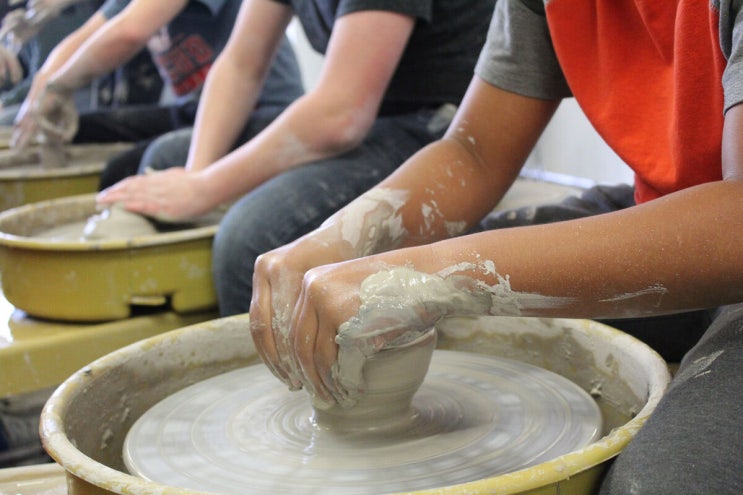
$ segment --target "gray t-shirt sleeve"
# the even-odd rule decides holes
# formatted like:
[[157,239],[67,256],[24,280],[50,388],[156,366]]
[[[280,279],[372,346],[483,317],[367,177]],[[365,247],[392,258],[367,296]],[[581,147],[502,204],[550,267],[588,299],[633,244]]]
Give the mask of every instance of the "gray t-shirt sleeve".
[[344,0],[339,3],[338,12],[339,17],[346,14],[359,11],[375,9],[382,10],[389,10],[419,18],[427,21],[431,20],[433,8],[432,1],[428,0]]
[[719,22],[720,44],[723,53],[728,61],[723,73],[722,83],[724,92],[724,110],[726,111],[733,106],[743,102],[743,15],[741,7],[743,0],[720,0],[719,10],[720,16]]
[[475,69],[476,75],[491,84],[505,90],[526,96],[543,99],[560,99],[571,95],[553,48],[548,29],[542,1],[536,2],[528,2],[520,0],[498,0],[490,26],[487,39]]

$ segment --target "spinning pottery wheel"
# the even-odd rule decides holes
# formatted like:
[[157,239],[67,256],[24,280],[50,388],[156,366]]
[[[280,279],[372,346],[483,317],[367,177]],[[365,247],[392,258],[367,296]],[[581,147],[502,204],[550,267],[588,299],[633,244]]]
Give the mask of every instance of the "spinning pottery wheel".
[[343,421],[323,420],[321,411],[313,411],[305,392],[293,393],[279,386],[263,364],[250,366],[200,382],[165,399],[143,415],[129,431],[123,452],[128,471],[141,477],[180,487],[225,494],[371,494],[430,489],[515,471],[581,448],[601,436],[601,412],[589,394],[567,379],[543,369],[517,361],[461,352],[436,350],[427,376],[408,410],[401,412],[400,417],[380,425],[377,417],[350,428]]
[[[91,144],[69,145],[65,147],[67,165],[54,167],[46,167],[42,165],[41,151],[38,146],[19,152],[13,149],[0,149],[0,211],[26,204],[62,197],[96,192],[101,174],[108,159],[131,148],[130,143],[112,143],[110,144]],[[3,135],[0,131],[0,143]]]
[[40,232],[65,224],[84,221],[96,213],[95,194],[88,194],[50,200],[22,206],[0,213],[0,268],[2,275],[2,292],[12,305],[35,317],[64,321],[105,321],[129,317],[134,306],[168,307],[181,314],[209,309],[216,306],[216,297],[211,276],[211,246],[218,219],[213,218],[175,230],[130,238],[116,238],[93,241],[58,241],[34,237]]
[[[593,492],[607,460],[620,452],[652,411],[670,379],[664,361],[645,345],[623,333],[591,321],[485,317],[477,319],[451,319],[438,329],[438,344],[427,380],[454,379],[450,364],[437,365],[438,352],[456,351],[454,356],[467,355],[480,366],[493,366],[495,356],[508,364],[536,366],[567,378],[585,393],[590,391],[602,413],[603,427],[598,440],[553,458],[540,460],[536,464],[503,474],[494,469],[491,474],[473,473],[469,479],[449,485],[445,479],[440,487],[421,489],[420,493],[564,493],[580,494]],[[260,362],[250,341],[247,314],[180,329],[124,348],[96,361],[72,376],[53,394],[42,414],[41,431],[46,450],[67,470],[69,494],[204,493],[200,488],[178,488],[166,483],[142,479],[128,474],[123,453],[126,439],[136,422],[166,397],[176,397],[193,386],[237,373],[237,381],[245,381],[239,374]],[[460,452],[474,464],[496,448],[492,444],[479,451],[474,447],[463,447]],[[389,485],[366,493],[388,493],[397,491],[394,481]],[[317,491],[332,493],[334,480],[328,480],[328,486]],[[258,413],[245,408],[231,416]],[[421,477],[436,476],[436,469],[422,472]],[[282,471],[281,463],[276,461],[272,469]],[[246,485],[241,493],[251,493],[251,486]],[[274,380],[273,390],[284,388]],[[426,381],[420,391],[426,397]],[[304,392],[289,394],[301,398]],[[459,388],[466,389],[472,384],[466,383]],[[451,400],[459,404],[460,397]]]

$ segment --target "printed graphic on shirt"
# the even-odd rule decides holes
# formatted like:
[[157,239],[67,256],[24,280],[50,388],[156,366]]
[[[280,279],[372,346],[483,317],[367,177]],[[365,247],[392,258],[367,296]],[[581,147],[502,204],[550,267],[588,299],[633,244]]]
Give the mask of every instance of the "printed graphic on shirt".
[[161,75],[171,82],[175,95],[184,96],[200,88],[206,79],[207,74],[215,58],[215,53],[212,47],[199,34],[190,34],[171,38],[168,30],[164,28],[148,42],[148,46],[157,64],[165,72]]

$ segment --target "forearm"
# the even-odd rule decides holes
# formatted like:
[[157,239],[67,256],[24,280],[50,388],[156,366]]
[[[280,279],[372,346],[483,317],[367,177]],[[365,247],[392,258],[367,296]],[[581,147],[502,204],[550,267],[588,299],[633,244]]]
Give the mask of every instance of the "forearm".
[[170,0],[166,2],[149,2],[145,0],[134,0],[127,5],[125,9],[110,19],[106,19],[102,12],[95,13],[84,27],[92,24],[88,37],[75,53],[52,77],[52,83],[63,89],[72,90],[82,87],[94,79],[109,73],[128,61],[146,46],[148,40],[177,16],[187,4],[187,0]]
[[201,171],[203,184],[213,206],[235,199],[275,176],[290,169],[318,160],[334,156],[353,148],[360,141],[359,136],[365,134],[368,128],[357,134],[348,134],[347,115],[361,113],[354,108],[338,107],[330,100],[304,96],[296,101],[258,135],[209,167]]
[[[459,235],[467,231],[478,222],[500,201],[516,178],[528,155],[559,102],[549,102],[508,95],[509,100],[498,100],[487,115],[502,114],[509,125],[507,132],[497,132],[492,136],[483,137],[477,112],[472,112],[465,101],[444,138],[427,146],[414,155],[375,188],[351,203],[325,222],[318,233],[326,243],[333,239],[344,239],[349,243],[350,259],[406,246],[425,244]],[[510,147],[503,146],[498,136],[507,136],[515,138]],[[473,93],[482,88],[475,85]],[[512,118],[518,113],[522,119]]]
[[[743,265],[740,261],[739,247],[743,241],[743,221],[739,214],[743,192],[743,182],[725,181],[695,187],[646,204],[609,214],[541,226],[496,230],[420,247],[401,250],[377,256],[373,260],[392,265],[407,265],[422,273],[438,273],[445,277],[460,276],[470,280],[473,293],[487,293],[491,298],[490,314],[517,314],[527,316],[600,318],[662,314],[716,306],[739,301],[743,296]],[[457,308],[447,308],[454,314]]]
[[[262,83],[259,77],[246,77],[244,69],[228,57],[219,57],[210,71],[199,101],[199,106],[194,126],[194,131],[186,167],[189,171],[200,171],[228,154],[249,118],[258,98]],[[225,98],[224,95],[241,95],[234,98]],[[213,124],[219,121],[219,125]]]
[[138,39],[106,35],[104,36],[97,36],[82,45],[79,50],[50,76],[49,83],[64,90],[73,91],[85,86],[95,79],[111,72],[129,60],[146,46],[143,41]]
[[[334,250],[339,256],[334,261],[353,259],[404,247],[426,244],[462,234],[492,209],[508,188],[518,168],[501,176],[490,173],[478,164],[475,158],[454,140],[445,139],[430,144],[411,157],[405,164],[376,187],[368,191],[326,220],[318,229],[307,235],[307,242],[314,242],[319,250],[323,246],[335,246]],[[418,179],[426,176],[425,184]]]
[[51,51],[42,66],[35,75],[29,92],[26,100],[31,101],[40,94],[53,74],[57,72],[64,64],[68,62],[73,55],[85,42],[105,20],[102,17],[97,20],[92,18],[83,26],[68,36]]

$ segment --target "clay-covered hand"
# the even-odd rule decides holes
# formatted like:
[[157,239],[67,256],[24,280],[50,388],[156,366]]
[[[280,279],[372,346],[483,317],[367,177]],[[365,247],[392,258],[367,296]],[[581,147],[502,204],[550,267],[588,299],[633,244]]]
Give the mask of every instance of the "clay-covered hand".
[[[261,356],[275,374],[295,388],[300,383],[310,394],[316,407],[326,407],[339,404],[345,407],[353,405],[364,389],[363,368],[365,361],[383,350],[403,346],[428,332],[440,318],[451,312],[450,299],[458,300],[461,291],[452,281],[403,267],[394,268],[382,263],[381,258],[370,257],[319,266],[306,271],[299,285],[298,278],[303,268],[296,262],[291,246],[268,254],[268,259],[261,260],[256,271],[251,312],[251,333]],[[314,250],[323,251],[318,245]]]
[[13,130],[10,141],[10,146],[16,149],[20,152],[29,145],[38,142],[39,127],[34,115],[33,107],[35,106],[35,102],[27,98],[22,104],[15,118]]
[[295,306],[300,294],[305,273],[312,268],[345,260],[352,257],[346,242],[338,238],[334,230],[321,228],[291,243],[263,254],[256,260],[253,281],[253,289],[250,310],[250,326],[253,339],[259,354],[272,372],[292,389],[301,388],[302,384],[300,380],[301,373],[290,336],[291,323]]
[[204,190],[199,172],[190,172],[181,167],[174,167],[165,170],[129,177],[99,193],[96,200],[100,204],[109,204],[120,203],[128,210],[148,216],[164,222],[185,222],[207,213],[212,209],[203,194]]
[[35,140],[51,144],[57,144],[70,142],[78,130],[78,115],[75,105],[72,91],[50,83],[45,86],[38,98],[24,102],[16,118],[16,123],[11,142],[11,146],[18,149],[22,149]]
[[12,87],[19,83],[23,77],[23,69],[19,61],[17,56],[13,51],[2,45],[0,45],[0,87]]
[[50,83],[44,89],[38,99],[34,110],[34,114],[38,124],[42,141],[50,143],[66,143],[71,141],[77,132],[79,119],[73,96],[73,91]]
[[341,270],[342,264],[325,265],[306,271],[302,264],[312,257],[307,252],[304,260],[295,259],[291,246],[266,254],[259,260],[254,277],[253,298],[250,311],[251,317],[251,334],[261,357],[273,373],[294,389],[304,387],[310,394],[316,404],[335,404],[343,401],[344,391],[340,390],[333,374],[333,365],[337,362],[338,346],[335,340],[339,326],[357,314],[359,306],[358,287],[369,272],[355,269]]

